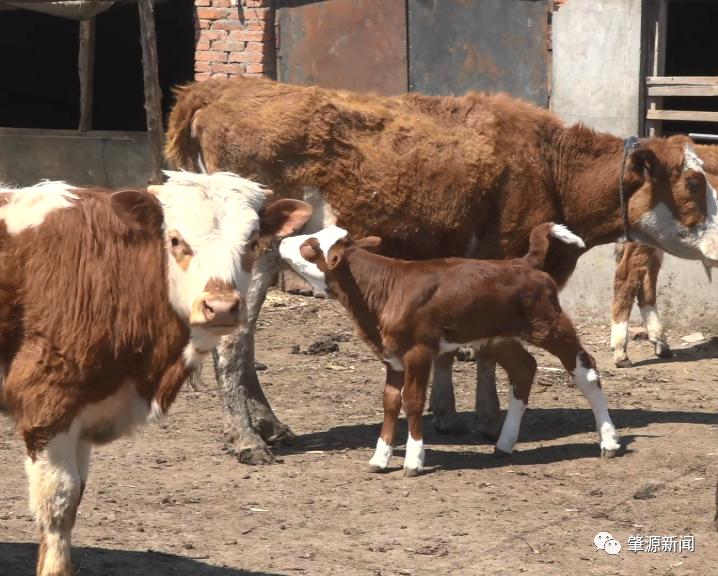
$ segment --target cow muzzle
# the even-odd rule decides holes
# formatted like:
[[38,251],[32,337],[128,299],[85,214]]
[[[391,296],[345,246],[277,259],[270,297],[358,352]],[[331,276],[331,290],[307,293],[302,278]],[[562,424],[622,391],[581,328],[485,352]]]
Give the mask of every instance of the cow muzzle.
[[190,319],[190,326],[195,327],[210,328],[217,332],[228,333],[237,328],[246,317],[246,309],[245,302],[237,291],[223,283],[210,281],[206,287],[204,292],[193,304]]

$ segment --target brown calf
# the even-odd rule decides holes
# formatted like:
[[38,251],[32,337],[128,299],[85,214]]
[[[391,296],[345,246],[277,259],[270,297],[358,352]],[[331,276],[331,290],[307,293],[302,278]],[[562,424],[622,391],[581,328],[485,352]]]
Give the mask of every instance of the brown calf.
[[386,383],[384,395],[384,422],[375,453],[370,462],[372,469],[384,470],[389,464],[398,416],[403,403],[409,426],[404,468],[408,476],[421,472],[424,462],[421,420],[427,386],[434,359],[463,345],[491,341],[499,364],[507,371],[512,385],[512,395],[508,412],[496,449],[497,454],[511,453],[518,437],[521,419],[527,404],[536,368],[535,360],[518,341],[520,339],[545,349],[559,358],[591,405],[596,419],[602,455],[612,457],[620,447],[619,437],[610,419],[593,358],[585,351],[568,316],[561,310],[556,282],[542,270],[551,237],[583,248],[583,241],[562,226],[547,222],[532,230],[529,253],[523,258],[504,261],[472,260],[453,258],[419,261],[396,260],[373,253],[381,242],[377,236],[352,241],[342,228],[330,227],[317,234],[288,238],[280,246],[280,255],[309,281],[340,301],[352,317],[360,335],[386,365]]

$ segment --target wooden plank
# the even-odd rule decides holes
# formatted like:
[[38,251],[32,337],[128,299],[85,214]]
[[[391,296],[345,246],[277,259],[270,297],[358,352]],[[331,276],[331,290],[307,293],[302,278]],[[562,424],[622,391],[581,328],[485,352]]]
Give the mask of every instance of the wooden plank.
[[649,109],[647,112],[646,118],[650,120],[674,120],[693,121],[714,122],[718,122],[718,112],[704,111],[653,110]]
[[95,18],[80,21],[80,41],[79,46],[78,69],[80,80],[80,111],[79,130],[82,132],[91,130],[92,126],[93,93],[94,79],[95,39],[96,22]]
[[718,96],[718,85],[708,86],[680,85],[667,85],[655,86],[648,86],[647,93],[650,96]]
[[709,86],[718,85],[718,76],[649,76],[645,79],[648,86],[655,85],[682,85]]
[[159,82],[158,62],[153,0],[137,0],[140,19],[140,39],[142,50],[143,70],[146,118],[153,169],[150,183],[161,183],[162,175],[162,158],[164,129],[163,130],[161,103],[162,95]]

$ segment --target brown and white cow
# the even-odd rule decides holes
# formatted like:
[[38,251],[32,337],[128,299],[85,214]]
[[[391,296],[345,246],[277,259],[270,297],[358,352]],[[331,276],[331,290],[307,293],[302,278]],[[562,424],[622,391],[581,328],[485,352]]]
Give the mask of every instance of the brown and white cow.
[[531,234],[529,252],[524,258],[499,261],[452,258],[412,261],[391,259],[374,253],[382,241],[376,236],[353,241],[342,228],[332,226],[317,233],[285,239],[280,246],[280,256],[313,285],[339,300],[353,318],[358,333],[386,365],[386,384],[384,394],[384,422],[370,466],[378,471],[387,469],[394,445],[396,424],[402,404],[409,421],[404,468],[407,475],[417,475],[424,467],[424,452],[421,420],[432,364],[438,356],[455,351],[461,345],[491,342],[498,361],[508,373],[512,386],[509,408],[496,449],[497,454],[510,454],[516,441],[536,370],[536,360],[518,343],[520,339],[542,348],[558,357],[590,404],[595,416],[602,456],[614,456],[620,447],[619,437],[610,418],[593,358],[585,351],[569,318],[560,307],[556,282],[542,270],[552,237],[577,249],[584,248],[583,241],[562,226],[547,222],[535,227]]
[[235,330],[246,314],[244,301],[258,244],[289,234],[304,224],[312,210],[307,204],[283,198],[265,206],[268,192],[259,185],[231,174],[200,175],[170,172],[168,183],[146,190],[80,189],[61,182],[47,182],[21,189],[0,189],[0,405],[10,411],[27,449],[26,469],[29,479],[30,505],[41,531],[37,576],[71,576],[70,534],[88,475],[91,446],[131,433],[134,428],[165,413],[185,380],[223,335]]
[[[520,257],[526,252],[532,227],[547,221],[563,223],[585,240],[587,248],[616,241],[623,234],[620,183],[626,195],[628,223],[632,234],[683,257],[718,262],[718,222],[715,217],[716,201],[698,181],[692,141],[685,137],[644,139],[624,158],[624,140],[608,134],[598,133],[582,125],[567,126],[553,113],[504,94],[471,93],[458,97],[433,97],[414,93],[391,98],[311,87],[302,87],[247,77],[230,80],[213,79],[180,88],[169,121],[166,155],[171,164],[187,169],[230,170],[265,183],[283,196],[311,199],[316,209],[311,231],[336,223],[355,237],[381,235],[385,254],[410,259],[458,256],[501,259]],[[228,417],[226,430],[242,460],[258,462],[272,459],[265,442],[289,436],[288,428],[276,419],[260,387],[254,367],[253,326],[278,260],[270,255],[258,264],[248,305],[248,326],[219,345],[218,372]],[[490,346],[480,355],[479,428],[489,435],[498,435],[500,416],[495,381]],[[451,353],[436,359],[432,402],[438,428],[449,429],[456,420],[451,383]],[[558,247],[549,254],[545,269],[561,288],[575,269],[579,251]]]
[[[614,278],[614,295],[612,307],[612,324],[610,345],[614,353],[614,362],[617,367],[630,367],[631,362],[627,354],[628,336],[628,322],[634,301],[637,301],[641,315],[649,340],[653,345],[656,356],[663,358],[670,357],[671,353],[657,309],[657,282],[663,259],[663,250],[650,245],[640,244],[633,242],[618,242],[616,246],[616,268]],[[695,148],[700,157],[698,163],[707,183],[707,194],[716,196],[718,189],[718,145],[702,145]],[[707,267],[706,270],[710,277],[711,269]]]

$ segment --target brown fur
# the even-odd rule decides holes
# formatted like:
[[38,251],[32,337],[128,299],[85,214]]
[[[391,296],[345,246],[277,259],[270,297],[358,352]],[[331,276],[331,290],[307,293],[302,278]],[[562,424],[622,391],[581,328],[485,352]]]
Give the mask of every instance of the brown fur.
[[[507,371],[513,384],[515,397],[527,402],[537,364],[518,342],[503,339],[521,338],[558,356],[569,373],[575,370],[577,356],[585,367],[595,367],[594,361],[584,350],[568,316],[560,309],[557,284],[541,268],[549,244],[548,240],[551,224],[543,224],[534,229],[529,253],[523,258],[504,261],[449,258],[420,261],[394,260],[368,251],[364,247],[376,248],[378,239],[368,238],[354,242],[348,237],[338,240],[325,257],[316,239],[310,238],[300,247],[303,257],[319,266],[332,293],[350,313],[361,336],[387,365],[387,383],[385,397],[385,419],[381,437],[389,445],[393,444],[397,417],[403,400],[412,439],[422,439],[421,418],[432,361],[441,354],[441,341],[462,344],[496,338],[496,359]],[[404,365],[404,380],[392,367],[390,359],[399,359]]]
[[160,219],[151,227],[133,231],[115,214],[106,191],[78,191],[82,198],[75,206],[50,213],[41,226],[27,229],[15,236],[2,235],[0,251],[0,336],[0,357],[7,370],[4,386],[5,396],[31,457],[41,451],[49,439],[68,427],[83,406],[96,402],[114,393],[128,379],[136,382],[139,395],[149,403],[156,396],[163,408],[168,408],[187,374],[180,367],[182,350],[188,341],[188,328],[172,309],[167,297],[165,251]]
[[[186,169],[197,169],[199,155],[209,171],[230,170],[263,182],[282,195],[299,196],[305,186],[318,187],[338,217],[337,223],[358,237],[376,233],[385,239],[383,251],[391,255],[409,258],[472,256],[500,259],[518,257],[527,251],[531,228],[544,221],[564,222],[591,246],[616,240],[622,231],[618,200],[618,184],[622,153],[622,140],[579,126],[565,127],[553,113],[503,94],[470,93],[460,97],[434,97],[412,94],[391,98],[282,84],[263,79],[240,78],[233,80],[211,80],[180,88],[169,122],[166,155],[171,164]],[[645,140],[629,160],[625,186],[631,195],[630,212],[632,222],[659,200],[664,201],[687,226],[705,217],[705,209],[688,196],[681,172],[684,138]],[[545,267],[561,286],[573,272],[578,253],[561,247],[551,253]],[[467,254],[473,235],[478,249]]]

